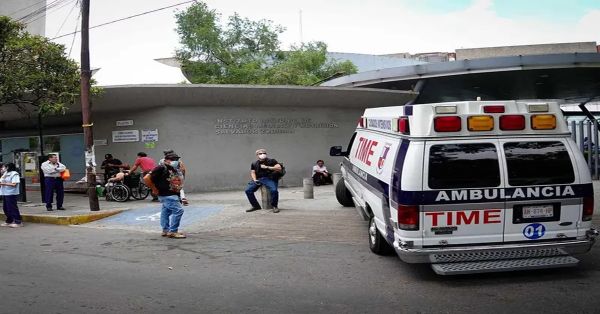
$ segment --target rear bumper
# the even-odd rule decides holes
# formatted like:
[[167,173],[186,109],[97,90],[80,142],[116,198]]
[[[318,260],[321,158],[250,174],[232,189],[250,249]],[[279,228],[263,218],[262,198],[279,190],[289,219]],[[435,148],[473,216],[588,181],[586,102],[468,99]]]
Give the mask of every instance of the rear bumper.
[[463,247],[416,248],[414,248],[395,242],[394,247],[400,259],[408,263],[440,263],[493,260],[556,256],[587,253],[595,242],[598,232],[594,229],[589,229],[585,239],[577,240],[570,240],[555,242],[544,242],[492,245],[487,245]]

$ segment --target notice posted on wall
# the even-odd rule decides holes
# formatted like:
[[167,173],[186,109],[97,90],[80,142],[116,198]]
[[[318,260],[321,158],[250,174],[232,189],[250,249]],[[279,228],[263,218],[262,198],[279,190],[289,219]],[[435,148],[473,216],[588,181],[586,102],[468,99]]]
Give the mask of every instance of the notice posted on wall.
[[141,134],[142,138],[142,142],[157,142],[158,140],[158,129],[142,129]]
[[112,134],[112,140],[114,143],[127,142],[138,142],[140,141],[140,137],[139,130],[122,130],[118,131],[113,131]]

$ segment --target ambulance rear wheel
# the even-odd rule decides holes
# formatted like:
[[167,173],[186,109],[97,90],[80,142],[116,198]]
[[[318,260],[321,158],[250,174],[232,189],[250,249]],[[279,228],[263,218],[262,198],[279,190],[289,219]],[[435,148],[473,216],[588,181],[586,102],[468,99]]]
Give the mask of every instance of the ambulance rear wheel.
[[349,207],[353,207],[354,203],[352,199],[352,196],[350,192],[346,187],[344,183],[344,178],[340,178],[336,186],[336,197],[338,201],[342,206]]
[[369,223],[369,228],[368,232],[369,236],[369,242],[370,250],[374,253],[378,255],[389,255],[392,250],[391,246],[385,240],[377,228],[374,216],[371,216]]

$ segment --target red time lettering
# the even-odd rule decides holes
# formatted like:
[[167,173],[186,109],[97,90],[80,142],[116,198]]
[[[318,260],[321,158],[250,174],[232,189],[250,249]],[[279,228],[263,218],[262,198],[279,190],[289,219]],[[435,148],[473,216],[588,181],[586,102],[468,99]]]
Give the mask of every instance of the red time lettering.
[[[472,210],[467,215],[467,211],[458,211],[454,212],[450,211],[446,212],[425,212],[426,217],[431,217],[431,227],[437,227],[441,222],[445,222],[445,226],[480,224],[496,224],[502,222],[501,213],[502,210],[498,209],[488,209],[484,210]],[[482,220],[480,212],[483,212]]]
[[359,140],[358,147],[355,154],[355,157],[361,161],[369,166],[371,165],[371,161],[369,159],[374,153],[374,147],[377,146],[378,142],[374,140],[370,140],[362,137]]

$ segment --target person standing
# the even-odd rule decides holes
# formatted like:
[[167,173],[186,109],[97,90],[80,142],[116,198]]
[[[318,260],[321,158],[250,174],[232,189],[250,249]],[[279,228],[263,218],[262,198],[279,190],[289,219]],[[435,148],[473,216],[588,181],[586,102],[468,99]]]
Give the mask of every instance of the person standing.
[[[139,167],[142,171],[142,178],[153,170],[157,165],[154,159],[151,158],[147,156],[147,154],[143,152],[139,152],[130,173],[134,173],[138,168]],[[153,193],[152,194],[152,201],[158,201],[158,196]]]
[[175,153],[166,155],[162,164],[152,170],[151,177],[152,182],[156,187],[158,191],[158,198],[162,205],[160,218],[160,222],[162,229],[162,236],[179,239],[186,238],[186,235],[178,231],[181,218],[184,212],[180,198],[180,192],[183,187],[183,178],[179,172],[171,164],[180,158]]
[[64,189],[63,180],[60,176],[62,172],[66,171],[66,166],[58,161],[58,157],[54,154],[50,154],[46,162],[42,163],[41,168],[44,174],[45,180],[44,178],[45,188],[44,195],[47,211],[53,211],[52,207],[54,192],[56,192],[56,205],[58,210],[64,210],[63,204],[64,198]]
[[13,228],[22,227],[22,222],[17,203],[17,197],[19,193],[20,176],[16,169],[15,163],[9,163],[4,166],[3,174],[0,178],[0,193],[3,197],[3,210],[6,217],[5,223],[0,224],[0,226],[12,227]]
[[246,212],[251,212],[257,210],[262,209],[254,194],[260,187],[262,185],[266,186],[269,190],[271,194],[271,204],[273,208],[273,213],[279,213],[278,202],[278,181],[274,175],[276,172],[280,172],[282,168],[280,164],[274,159],[267,158],[267,153],[266,149],[258,149],[256,152],[257,160],[251,164],[251,168],[250,175],[252,180],[248,184],[245,192],[249,201],[252,206],[250,209],[246,210]]
[[327,169],[324,165],[324,161],[322,160],[318,160],[316,164],[316,165],[313,166],[313,174],[312,176],[314,185],[317,186],[321,185],[332,184],[332,179]]
[[[171,166],[175,168],[179,173],[182,177],[184,179],[185,179],[186,173],[186,167],[180,157],[176,157],[179,159],[171,161]],[[189,205],[189,202],[186,197],[184,189],[181,189],[180,194],[182,204],[185,206]],[[163,151],[165,156],[171,154],[177,154],[171,149]],[[164,162],[164,158],[159,161],[159,165],[162,165]]]

